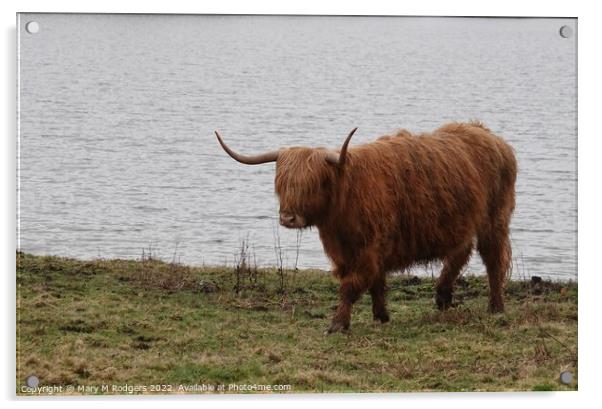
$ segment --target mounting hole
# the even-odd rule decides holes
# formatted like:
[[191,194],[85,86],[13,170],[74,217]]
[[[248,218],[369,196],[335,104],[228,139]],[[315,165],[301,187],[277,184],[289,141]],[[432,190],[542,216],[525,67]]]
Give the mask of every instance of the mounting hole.
[[572,36],[573,32],[573,31],[572,27],[565,25],[564,25],[560,27],[559,32],[560,36],[564,38],[568,38]]
[[31,34],[35,34],[39,32],[40,28],[39,23],[35,21],[31,21],[27,23],[25,27],[27,32]]
[[26,385],[31,388],[35,388],[39,385],[39,381],[38,377],[34,375],[31,375],[26,378]]
[[571,372],[567,371],[563,371],[560,375],[560,382],[566,385],[570,384],[572,382],[573,378],[573,376]]

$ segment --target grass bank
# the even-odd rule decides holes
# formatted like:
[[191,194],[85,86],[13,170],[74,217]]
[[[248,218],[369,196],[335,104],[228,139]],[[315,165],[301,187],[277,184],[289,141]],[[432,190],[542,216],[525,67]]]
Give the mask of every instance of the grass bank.
[[[39,377],[39,386],[61,386],[56,394],[102,393],[154,393],[155,388],[170,393],[203,392],[202,388],[224,386],[226,392],[266,385],[291,385],[287,392],[347,392],[551,390],[577,390],[577,284],[565,283],[511,281],[507,286],[507,312],[503,315],[487,314],[487,286],[484,278],[461,277],[456,291],[459,306],[441,313],[434,308],[432,279],[398,276],[389,278],[388,306],[392,321],[384,325],[372,322],[370,296],[364,296],[354,309],[350,333],[323,335],[337,301],[337,282],[324,271],[279,271],[266,269],[206,267],[195,268],[148,259],[141,261],[109,260],[82,261],[17,253],[17,394],[31,394],[22,387],[30,374]],[[559,374],[567,369],[575,376],[568,386],[558,382]]]

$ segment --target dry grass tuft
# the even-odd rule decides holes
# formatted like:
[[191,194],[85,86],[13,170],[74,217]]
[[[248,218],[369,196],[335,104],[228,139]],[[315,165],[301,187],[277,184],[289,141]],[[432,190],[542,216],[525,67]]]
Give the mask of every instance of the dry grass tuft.
[[161,289],[170,292],[175,292],[185,290],[197,291],[205,289],[210,289],[208,283],[202,283],[190,267],[179,264],[174,262],[168,263],[151,258],[147,258],[141,262],[140,268],[136,269],[131,273],[130,278],[140,286],[146,289]]

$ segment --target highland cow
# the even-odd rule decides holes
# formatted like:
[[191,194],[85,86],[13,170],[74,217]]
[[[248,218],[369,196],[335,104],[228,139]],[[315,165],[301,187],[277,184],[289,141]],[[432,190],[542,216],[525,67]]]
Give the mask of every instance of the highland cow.
[[280,204],[280,223],[287,228],[317,227],[325,252],[332,262],[333,273],[340,281],[340,301],[327,332],[344,331],[349,328],[352,306],[366,290],[371,294],[373,318],[385,323],[389,318],[385,302],[386,276],[387,272],[404,270],[413,265],[442,260],[443,267],[435,286],[435,300],[439,310],[451,307],[454,282],[469,259],[475,245],[486,267],[490,289],[489,310],[494,313],[504,311],[503,291],[506,274],[511,264],[511,245],[509,239],[509,224],[515,205],[516,160],[511,147],[479,122],[446,124],[433,132],[414,135],[404,129],[391,136],[383,136],[372,142],[348,148],[349,142],[357,128],[350,132],[339,152],[323,148],[289,147],[255,156],[245,156],[232,151],[215,131],[220,145],[234,159],[245,164],[276,162],[275,188]]

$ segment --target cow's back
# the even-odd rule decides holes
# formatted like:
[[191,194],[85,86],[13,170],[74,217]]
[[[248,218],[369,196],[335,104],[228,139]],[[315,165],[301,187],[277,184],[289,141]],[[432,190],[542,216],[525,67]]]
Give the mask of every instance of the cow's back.
[[371,240],[380,250],[384,267],[389,269],[402,268],[410,264],[441,258],[473,237],[486,217],[499,192],[511,183],[513,188],[517,167],[510,147],[480,124],[453,124],[443,126],[431,134],[413,135],[403,130],[392,136],[383,137],[372,143],[357,146],[349,151],[348,165],[346,170],[344,207],[348,217],[353,218],[356,232],[365,241]]

